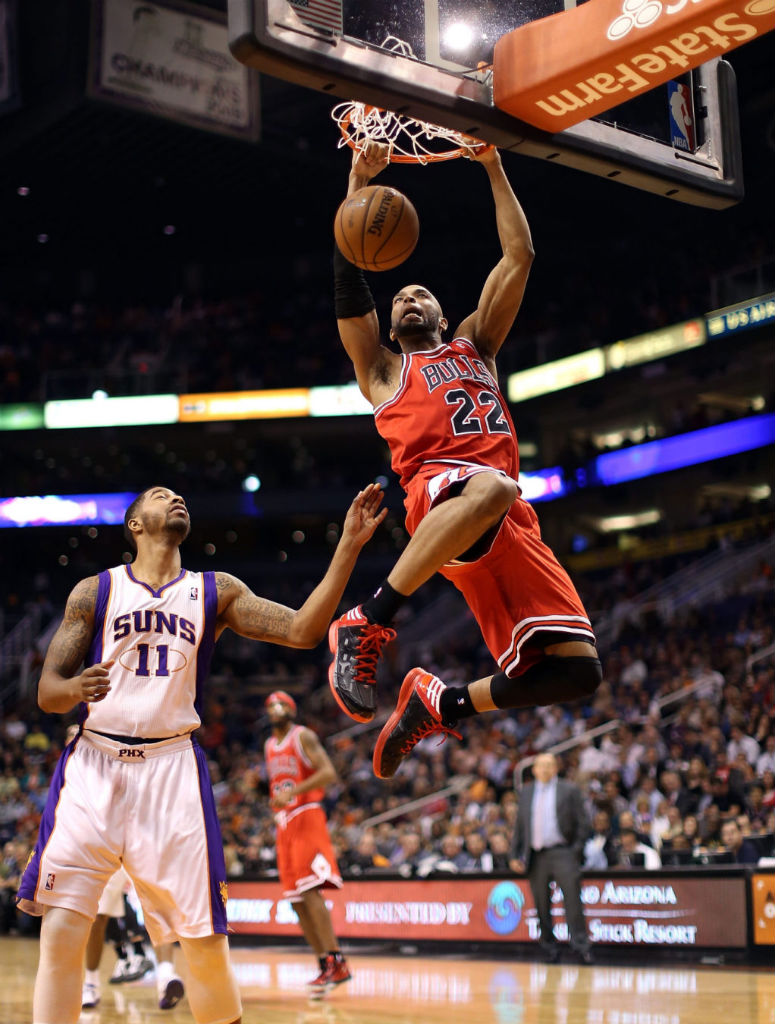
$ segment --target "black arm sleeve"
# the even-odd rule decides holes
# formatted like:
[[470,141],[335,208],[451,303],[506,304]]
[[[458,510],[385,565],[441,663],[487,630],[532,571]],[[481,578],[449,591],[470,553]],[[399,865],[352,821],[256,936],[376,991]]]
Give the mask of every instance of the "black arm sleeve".
[[375,308],[375,303],[371,292],[362,271],[344,257],[335,243],[333,260],[335,292],[334,290],[335,310],[337,319],[345,319],[364,316]]

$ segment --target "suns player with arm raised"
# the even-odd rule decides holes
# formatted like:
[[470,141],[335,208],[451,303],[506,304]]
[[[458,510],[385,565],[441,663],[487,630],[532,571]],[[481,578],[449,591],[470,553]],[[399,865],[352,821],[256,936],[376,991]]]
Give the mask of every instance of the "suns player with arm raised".
[[222,572],[191,572],[182,568],[180,546],[191,529],[185,500],[167,487],[153,486],[134,500],[125,513],[125,532],[137,555],[133,563],[112,568],[78,583],[67,601],[64,619],[48,648],[39,685],[39,705],[45,712],[66,713],[79,705],[79,734],[66,746],[54,772],[36,846],[19,885],[18,904],[25,912],[42,915],[40,959],[34,990],[32,1024],[75,1024],[80,1015],[84,952],[104,885],[122,863],[134,883],[153,945],[178,941],[188,967],[187,996],[196,1024],[235,1024],[241,1020],[240,996],[227,951],[226,874],[221,837],[205,755],[191,734],[200,726],[203,691],[215,642],[227,627],[244,637],[296,648],[310,648],[322,641],[360,551],[384,517],[380,487],[371,484],[358,494],[348,510],[339,544],[324,577],[298,610],[259,597],[241,580]]
[[[602,677],[591,624],[570,579],[542,540],[534,510],[520,497],[518,445],[514,425],[497,383],[496,357],[518,313],[534,254],[528,222],[505,174],[497,149],[487,148],[470,155],[487,172],[502,253],[484,283],[476,308],[446,342],[443,337],[448,325],[436,296],[422,284],[401,287],[392,300],[389,338],[401,348],[397,353],[383,344],[374,302],[364,275],[335,249],[335,307],[340,338],[352,361],[360,389],[374,407],[375,425],[391,449],[392,465],[406,493],[406,526],[412,538],[375,594],[331,624],[329,642],[334,657],[328,678],[339,707],[357,721],[370,721],[376,713],[376,664],[382,646],[396,635],[389,625],[401,604],[437,571],[452,581],[467,600],[499,671],[464,687],[452,688],[422,669],[412,669],[402,684],[396,709],[381,732],[374,753],[374,770],[379,777],[390,777],[418,740],[431,732],[450,732],[457,720],[493,709],[543,705],[591,696]],[[386,146],[370,142],[362,152],[354,152],[348,195],[363,187],[388,165]],[[465,256],[465,241],[460,241],[460,259]]]
[[321,802],[326,788],[336,781],[336,771],[317,734],[311,729],[295,722],[297,707],[293,697],[284,691],[275,691],[265,700],[273,735],[264,744],[265,761],[269,781],[271,806],[275,812],[277,864],[284,898],[290,901],[299,919],[305,938],[318,957],[320,972],[307,984],[312,997],[319,996],[352,978],[349,967],[341,951],[322,892],[322,888],[341,888],[342,882]]

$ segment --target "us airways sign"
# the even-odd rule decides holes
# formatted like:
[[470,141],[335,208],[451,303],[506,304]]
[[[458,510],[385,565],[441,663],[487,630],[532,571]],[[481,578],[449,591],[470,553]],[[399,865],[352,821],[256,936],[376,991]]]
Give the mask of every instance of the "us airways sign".
[[775,0],[593,0],[585,4],[524,25],[501,37],[495,46],[493,72],[493,98],[496,106],[523,121],[554,133],[579,123],[729,51],[775,28]]

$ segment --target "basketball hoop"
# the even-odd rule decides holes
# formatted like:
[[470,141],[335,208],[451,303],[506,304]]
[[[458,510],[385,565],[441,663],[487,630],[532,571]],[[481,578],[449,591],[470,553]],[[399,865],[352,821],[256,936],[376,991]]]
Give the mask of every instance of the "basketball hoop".
[[338,143],[339,149],[345,145],[357,151],[362,151],[369,142],[386,143],[389,147],[389,158],[392,163],[425,164],[470,156],[474,152],[489,148],[488,144],[459,132],[356,101],[340,103],[332,109],[331,117],[339,126],[342,136]]

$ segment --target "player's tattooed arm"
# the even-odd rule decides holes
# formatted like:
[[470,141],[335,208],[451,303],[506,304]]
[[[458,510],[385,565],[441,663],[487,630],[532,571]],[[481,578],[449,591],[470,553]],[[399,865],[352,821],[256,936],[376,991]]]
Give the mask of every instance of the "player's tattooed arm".
[[247,585],[232,575],[216,571],[215,577],[218,600],[218,635],[227,626],[243,637],[295,647],[289,640],[293,618],[296,613],[290,608],[260,597],[253,593]]
[[380,484],[372,483],[357,493],[346,513],[339,542],[326,572],[321,580],[297,610],[257,596],[242,582],[229,574],[216,572],[215,577],[218,596],[218,613],[217,636],[228,626],[240,635],[296,648],[312,648],[321,642],[338,607],[360,551],[387,514],[387,508],[379,509],[384,499]]
[[63,620],[50,643],[45,659],[39,684],[38,701],[42,710],[51,713],[66,713],[82,701],[95,702],[102,700],[110,690],[108,671],[114,662],[101,662],[79,672],[93,637],[95,608],[98,589],[98,576],[92,576],[78,583],[68,598]]

